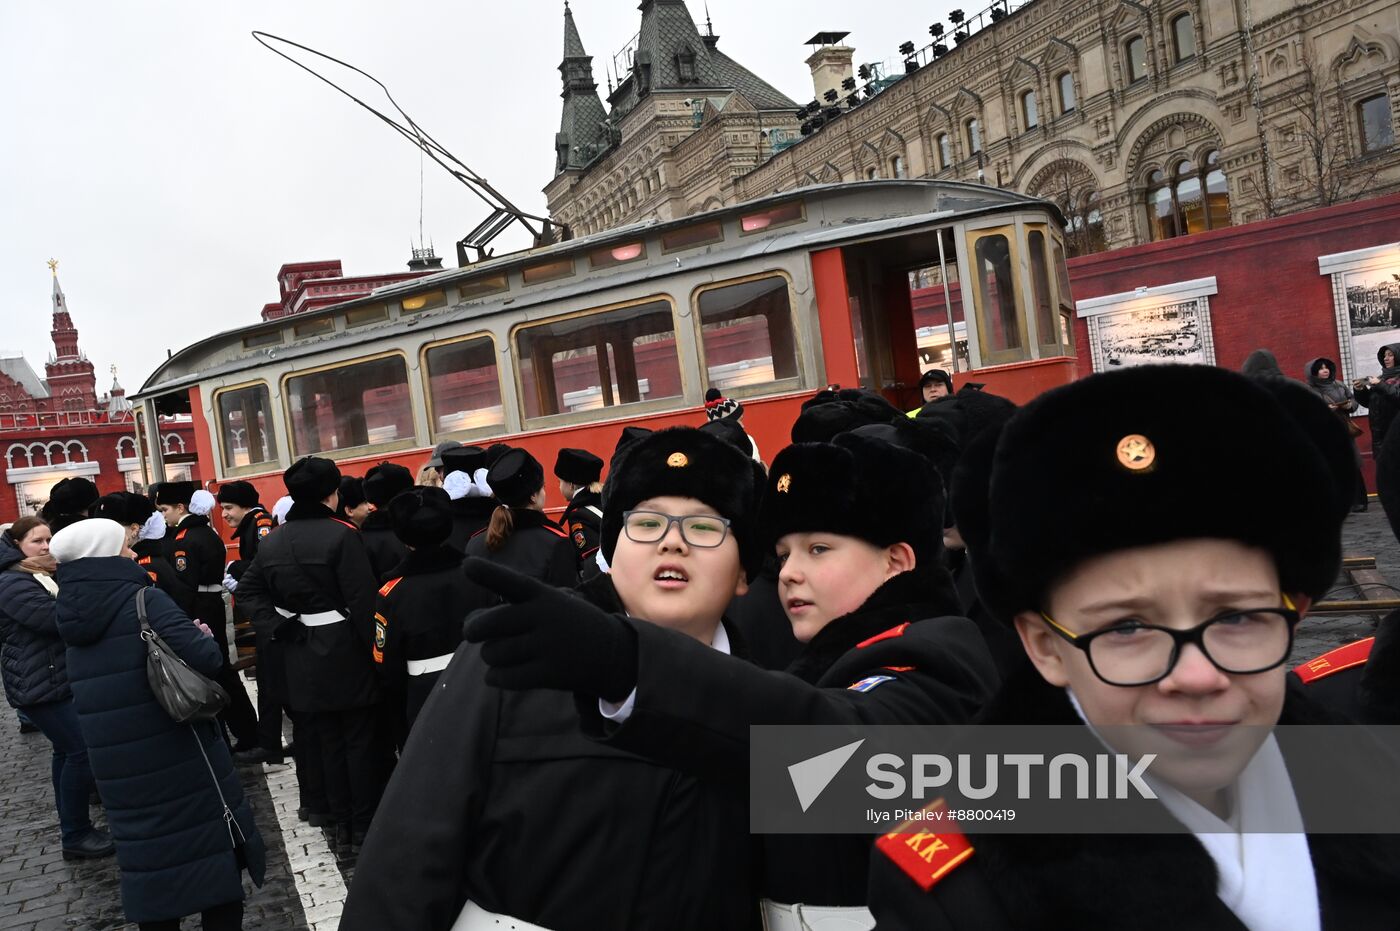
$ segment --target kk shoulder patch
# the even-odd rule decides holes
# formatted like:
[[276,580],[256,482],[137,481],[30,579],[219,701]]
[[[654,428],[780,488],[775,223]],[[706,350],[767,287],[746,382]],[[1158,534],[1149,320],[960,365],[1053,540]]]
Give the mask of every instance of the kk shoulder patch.
[[919,817],[906,821],[893,831],[882,836],[876,843],[877,849],[892,861],[925,891],[929,890],[955,868],[972,856],[974,850],[969,840],[958,829],[957,823],[947,816],[945,800],[938,799],[922,810]]
[[880,675],[874,675],[862,679],[848,686],[846,689],[864,693],[872,690],[884,682],[891,681],[895,678],[894,676]]
[[1366,663],[1374,645],[1375,637],[1369,637],[1336,648],[1306,663],[1297,666],[1293,671],[1305,684],[1315,682],[1342,671]]
[[402,581],[402,577],[398,577],[390,580],[383,585],[379,590],[378,594],[381,596],[388,596],[398,584]]

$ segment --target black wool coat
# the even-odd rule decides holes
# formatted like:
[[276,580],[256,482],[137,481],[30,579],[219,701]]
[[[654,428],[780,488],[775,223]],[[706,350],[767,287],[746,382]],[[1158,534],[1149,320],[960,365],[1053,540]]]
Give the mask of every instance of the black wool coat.
[[449,506],[453,520],[453,528],[446,545],[464,552],[472,537],[485,530],[489,523],[492,514],[499,503],[495,498],[466,497],[452,501]]
[[408,554],[407,547],[399,540],[392,527],[392,521],[387,511],[376,510],[370,513],[360,528],[361,537],[377,583],[383,583],[393,576],[393,571],[404,559]]
[[578,562],[576,548],[568,536],[542,512],[531,509],[512,509],[513,530],[499,551],[492,551],[487,547],[487,530],[478,531],[467,543],[464,554],[469,557],[481,557],[498,563],[530,577],[558,587],[573,588],[578,584]]
[[[257,557],[245,573],[236,591],[261,638],[268,638],[285,671],[283,702],[295,711],[318,712],[368,707],[378,701],[379,693],[371,652],[374,634],[374,605],[378,587],[358,531],[321,504],[297,504],[288,513],[286,523],[262,541]],[[277,612],[279,607],[295,613],[340,612],[346,619],[338,623],[308,627]]]
[[207,516],[190,514],[177,527],[168,529],[164,541],[164,555],[173,568],[178,579],[187,589],[191,602],[179,605],[187,614],[204,622],[213,630],[222,629],[226,622],[222,592],[200,592],[198,586],[219,586],[222,582],[226,562],[227,550],[222,540],[212,527]]
[[[991,928],[1013,931],[1057,931],[1072,928],[1148,931],[1245,931],[1245,926],[1217,896],[1217,871],[1211,856],[1192,834],[1054,835],[980,834],[966,829],[974,853],[925,891],[881,851],[871,856],[870,903],[879,931],[974,931]],[[1324,931],[1400,927],[1400,897],[1394,892],[1400,871],[1400,840],[1394,837],[1317,834],[1308,837],[1316,877]],[[1083,725],[1063,690],[1049,685],[1029,666],[1010,679],[979,721],[986,724]],[[1321,709],[1290,690],[1280,722],[1286,724],[1338,723]]]
[[176,605],[189,615],[194,609],[194,600],[195,590],[182,581],[164,555],[164,539],[138,540],[132,547],[137,557],[137,563],[148,575],[152,582],[162,591],[172,598]]
[[442,672],[410,675],[406,667],[410,661],[427,660],[455,653],[462,641],[463,620],[470,611],[493,604],[496,598],[465,577],[461,569],[464,554],[445,546],[413,550],[395,570],[396,576],[381,587],[376,606],[374,660],[390,691],[405,696],[405,718],[410,728]]
[[[996,670],[978,629],[967,619],[954,616],[956,605],[947,575],[941,570],[900,574],[886,582],[856,612],[833,621],[813,638],[784,673],[764,670],[719,654],[688,638],[644,622],[631,622],[638,636],[638,679],[634,709],[628,721],[618,726],[600,716],[595,702],[579,702],[586,730],[606,746],[637,753],[669,766],[747,790],[750,725],[921,724],[964,724],[979,711],[998,685]],[[760,889],[762,896],[784,904],[854,906],[865,905],[870,839],[860,836],[769,835],[761,839]],[[853,685],[874,676],[888,677],[866,691],[851,690]]]
[[[340,927],[342,931],[448,931],[468,897],[484,908],[559,931],[717,931],[754,929],[758,914],[752,888],[746,795],[590,740],[581,733],[573,695],[556,690],[506,691],[488,685],[479,645],[462,644],[419,716],[360,853]],[[609,578],[601,577],[584,595],[607,610],[617,610]]]
[[[243,850],[250,878],[262,885],[265,851],[226,745],[215,724],[177,725],[157,702],[146,680],[146,647],[141,637],[134,596],[144,588],[149,625],[192,668],[211,678],[220,666],[219,648],[164,593],[150,586],[147,574],[134,561],[118,556],[79,559],[59,566],[58,628],[68,645],[68,670],[76,709],[117,852],[124,913],[130,922],[174,919],[243,898],[241,871],[228,825],[222,819],[221,791],[246,839]],[[215,775],[210,772],[196,742],[202,746]]]
[[0,674],[8,703],[18,708],[64,700],[71,696],[66,669],[66,647],[61,638],[56,623],[56,602],[54,596],[31,574],[15,568],[25,557],[9,533],[0,534]]
[[227,566],[227,573],[238,581],[255,558],[261,541],[275,529],[271,515],[260,505],[256,505],[246,513],[231,536],[238,546],[238,559],[231,561]]

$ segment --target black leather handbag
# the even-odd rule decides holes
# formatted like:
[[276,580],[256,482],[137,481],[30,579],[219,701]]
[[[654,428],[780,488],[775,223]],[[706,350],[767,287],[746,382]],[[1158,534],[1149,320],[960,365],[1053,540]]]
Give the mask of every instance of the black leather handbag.
[[219,685],[192,668],[171,649],[152,628],[148,621],[145,601],[146,587],[136,593],[136,606],[141,630],[140,635],[147,645],[146,666],[148,683],[158,702],[176,723],[185,723],[215,719],[228,703],[228,695]]

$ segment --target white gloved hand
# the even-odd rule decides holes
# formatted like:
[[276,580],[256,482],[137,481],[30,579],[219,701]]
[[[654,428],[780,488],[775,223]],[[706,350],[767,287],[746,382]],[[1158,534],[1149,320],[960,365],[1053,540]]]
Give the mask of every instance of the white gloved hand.
[[237,586],[237,582],[231,575],[225,574],[225,575],[221,583],[227,592],[231,593],[235,592]]

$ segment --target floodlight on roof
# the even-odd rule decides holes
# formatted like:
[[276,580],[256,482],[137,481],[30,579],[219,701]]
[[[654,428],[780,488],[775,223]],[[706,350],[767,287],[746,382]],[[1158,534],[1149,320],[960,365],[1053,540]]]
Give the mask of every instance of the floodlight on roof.
[[914,52],[916,47],[912,41],[906,41],[899,46],[899,51],[904,56],[911,56]]

